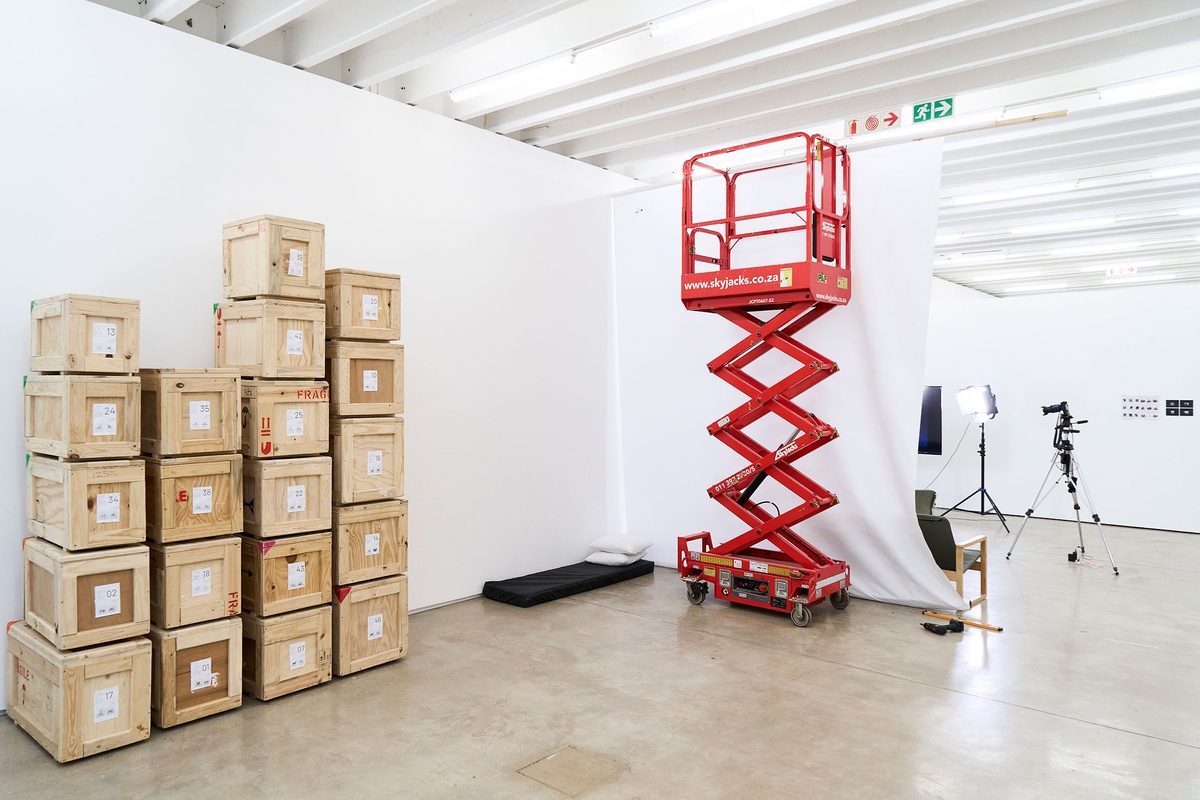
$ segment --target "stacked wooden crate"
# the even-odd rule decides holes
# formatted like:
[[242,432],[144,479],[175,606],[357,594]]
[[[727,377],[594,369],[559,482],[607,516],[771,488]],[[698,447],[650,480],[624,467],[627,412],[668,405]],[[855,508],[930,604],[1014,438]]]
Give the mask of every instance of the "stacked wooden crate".
[[240,617],[240,534],[243,528],[241,439],[238,372],[230,369],[145,369],[141,371],[142,451],[146,457],[147,532],[150,550],[151,622],[150,635],[153,647],[152,721],[165,728],[240,707],[242,696],[242,627]]
[[325,339],[324,227],[319,224],[267,215],[224,225],[223,285],[226,301],[214,307],[215,359],[218,368],[231,368],[241,376],[244,532],[241,538],[242,670],[244,692],[263,701],[331,680],[331,608],[332,590],[331,541],[332,465],[329,456],[329,390],[324,378]]
[[326,359],[331,411],[330,441],[333,458],[333,546],[334,554],[333,671],[340,676],[399,659],[408,652],[407,561],[407,502],[404,498],[403,397],[404,348],[396,342],[400,337],[400,279],[393,275],[342,269],[326,271]]
[[146,739],[150,732],[151,644],[144,636],[150,629],[149,551],[146,544],[144,463],[140,459],[140,393],[137,373],[140,310],[138,301],[66,294],[31,303],[31,371],[24,388],[28,530],[35,535],[23,542],[24,582],[24,620],[10,625],[7,634],[7,713],[59,761],[69,761]]

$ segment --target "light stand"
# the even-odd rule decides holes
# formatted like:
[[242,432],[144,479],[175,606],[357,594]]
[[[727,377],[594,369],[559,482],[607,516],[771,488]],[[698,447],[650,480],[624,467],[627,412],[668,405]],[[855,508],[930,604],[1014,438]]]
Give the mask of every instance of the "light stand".
[[[990,389],[990,385],[966,387],[956,393],[956,398],[960,406],[960,410],[964,416],[969,416],[979,423],[980,431],[980,443],[978,452],[980,456],[980,486],[944,512],[941,516],[958,509],[977,494],[980,496],[980,509],[978,513],[983,516],[989,513],[995,513],[1007,533],[1011,533],[1007,525],[1006,520],[986,488],[986,448],[985,421],[994,418],[998,412],[995,396]],[[991,503],[991,510],[987,510],[986,503]]]

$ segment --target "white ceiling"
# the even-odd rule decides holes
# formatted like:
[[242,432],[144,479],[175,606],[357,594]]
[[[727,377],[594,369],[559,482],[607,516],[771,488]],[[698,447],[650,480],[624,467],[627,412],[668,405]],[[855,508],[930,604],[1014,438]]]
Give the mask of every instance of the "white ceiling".
[[[894,109],[901,113],[898,128],[845,139],[852,149],[945,134],[942,210],[934,275],[996,295],[1118,287],[1133,282],[1200,281],[1200,0],[454,0],[93,0],[110,7],[652,183],[675,180],[683,160],[699,152],[799,129],[844,140],[846,119]],[[953,97],[954,113],[942,121],[913,123],[913,104]]]

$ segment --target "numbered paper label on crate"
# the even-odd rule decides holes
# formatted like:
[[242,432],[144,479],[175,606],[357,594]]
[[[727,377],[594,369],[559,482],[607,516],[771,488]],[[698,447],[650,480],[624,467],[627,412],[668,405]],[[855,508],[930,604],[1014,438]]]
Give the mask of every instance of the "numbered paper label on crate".
[[303,332],[299,330],[288,329],[286,333],[286,355],[303,355],[304,351],[304,341]]
[[294,513],[306,511],[306,487],[303,485],[293,485],[287,487],[286,491],[287,509],[287,513]]
[[120,521],[121,499],[121,493],[100,493],[96,495],[96,524],[116,523]]
[[210,401],[190,401],[189,406],[190,426],[190,430],[211,430],[211,406]]
[[92,436],[116,436],[117,409],[116,404],[102,403],[93,403],[92,408]]
[[112,583],[94,587],[94,617],[98,619],[119,614],[121,610],[121,592],[119,583]]
[[364,294],[362,298],[362,319],[365,321],[377,321],[379,304],[377,295],[368,294]]
[[92,330],[92,354],[115,356],[116,352],[116,345],[117,325],[109,323],[93,323]]
[[285,412],[285,419],[286,435],[290,437],[304,436],[304,409],[300,408],[288,409]]
[[119,686],[114,686],[98,690],[93,692],[93,720],[95,724],[116,718],[119,712]]
[[381,638],[383,634],[383,615],[381,613],[367,617],[367,637],[368,641]]
[[288,591],[305,588],[306,582],[306,562],[301,561],[288,564]]
[[303,277],[304,273],[304,265],[305,255],[303,250],[295,248],[289,248],[289,255],[287,272],[289,276],[298,277]]
[[206,658],[200,660],[191,662],[190,666],[191,688],[191,693],[216,686],[215,677],[212,672],[212,658]]
[[192,596],[195,597],[207,595],[211,593],[212,586],[211,581],[211,568],[207,567],[200,569],[193,569],[191,574]]
[[363,392],[378,392],[378,370],[363,370]]
[[379,554],[380,550],[380,533],[368,533],[365,538],[365,555],[370,556]]
[[289,644],[289,669],[294,670],[302,668],[306,665],[306,643],[302,641]]
[[382,474],[383,468],[383,450],[369,450],[367,453],[367,474],[369,476]]
[[212,503],[213,491],[211,486],[195,487],[192,491],[192,515],[207,514],[212,513]]

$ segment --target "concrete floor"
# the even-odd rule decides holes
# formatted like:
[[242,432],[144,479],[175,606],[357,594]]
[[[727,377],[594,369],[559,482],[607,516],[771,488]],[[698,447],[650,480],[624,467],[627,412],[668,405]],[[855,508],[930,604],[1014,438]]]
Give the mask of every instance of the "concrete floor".
[[[1011,562],[1004,561],[1007,539],[992,535],[991,598],[983,615],[1005,632],[968,631],[939,637],[921,630],[919,610],[857,600],[843,613],[822,604],[808,629],[795,629],[784,616],[709,602],[692,608],[672,570],[527,610],[477,599],[413,616],[409,659],[270,703],[248,700],[243,709],[152,735],[148,742],[61,767],[9,721],[0,719],[0,797],[209,798],[559,798],[567,796],[517,771],[570,745],[559,763],[593,764],[600,785],[577,794],[589,798],[948,798],[1200,798],[1200,592],[1200,535],[1106,528],[1122,574],[1065,561],[1075,537],[1073,524],[1033,521]],[[999,530],[998,524],[963,515],[955,530]],[[1093,528],[1087,532],[1090,552],[1104,554]],[[578,792],[584,766],[573,766]]]

